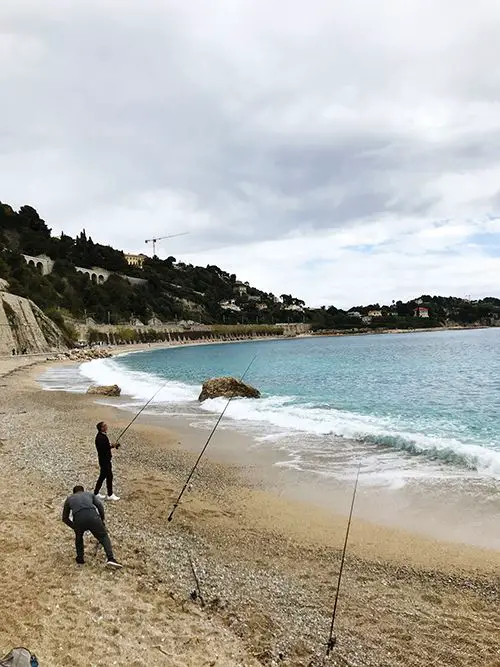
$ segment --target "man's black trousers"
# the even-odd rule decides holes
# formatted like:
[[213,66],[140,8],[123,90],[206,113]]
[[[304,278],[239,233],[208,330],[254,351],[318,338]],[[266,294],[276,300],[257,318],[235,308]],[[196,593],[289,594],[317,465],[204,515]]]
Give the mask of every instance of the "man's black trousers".
[[113,479],[112,464],[111,460],[105,460],[99,461],[100,469],[100,474],[95,486],[94,493],[96,496],[100,491],[103,483],[106,479],[107,491],[107,495],[110,496],[113,494]]
[[90,531],[95,538],[100,542],[104,549],[108,559],[114,560],[111,542],[108,535],[104,524],[97,512],[92,509],[82,509],[73,516],[73,521],[75,533],[75,543],[77,559],[83,561],[84,555],[84,547],[83,536],[86,531]]

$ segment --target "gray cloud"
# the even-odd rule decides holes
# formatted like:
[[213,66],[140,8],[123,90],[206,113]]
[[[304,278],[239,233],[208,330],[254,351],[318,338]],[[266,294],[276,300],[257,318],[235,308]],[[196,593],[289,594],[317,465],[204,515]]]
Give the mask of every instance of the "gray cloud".
[[495,66],[500,52],[499,3],[482,0],[473,9],[469,2],[447,0],[438,4],[427,1],[358,0],[347,5],[324,0],[263,2],[259,0],[164,2],[90,2],[74,7],[61,0],[44,3],[4,1],[1,8],[0,83],[7,99],[0,107],[0,169],[3,199],[18,205],[27,202],[36,206],[54,228],[75,234],[83,225],[97,238],[132,249],[141,249],[144,235],[191,230],[189,245],[196,250],[242,244],[296,234],[359,226],[383,216],[432,218],[465,213],[479,200],[483,211],[498,206],[498,194],[479,186],[468,201],[451,196],[445,177],[466,172],[481,181],[484,170],[495,170],[500,138],[500,117],[495,110],[500,74]]

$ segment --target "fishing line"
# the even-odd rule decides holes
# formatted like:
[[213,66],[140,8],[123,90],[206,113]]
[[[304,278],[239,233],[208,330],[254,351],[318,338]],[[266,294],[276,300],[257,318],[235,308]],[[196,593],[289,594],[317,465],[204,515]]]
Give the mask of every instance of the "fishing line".
[[336,638],[334,635],[334,627],[341,583],[342,576],[350,529],[357,489],[361,466],[361,460],[360,460],[357,471],[349,515],[342,554],[338,578],[331,623],[329,637],[327,644],[326,656],[327,658],[336,644]]
[[158,394],[166,385],[168,383],[168,379],[167,381],[160,386],[160,387],[147,402],[139,411],[130,422],[126,427],[120,434],[116,440],[116,445],[120,445],[119,441],[124,435],[130,427],[140,415],[153,400]]
[[[208,438],[195,463],[168,517],[168,523],[172,520],[174,513],[177,508],[184,493],[202,457],[208,446],[228,407],[235,395],[236,394],[231,395],[219,416]],[[256,353],[242,375],[239,381],[243,381],[243,379],[248,372],[257,357]]]

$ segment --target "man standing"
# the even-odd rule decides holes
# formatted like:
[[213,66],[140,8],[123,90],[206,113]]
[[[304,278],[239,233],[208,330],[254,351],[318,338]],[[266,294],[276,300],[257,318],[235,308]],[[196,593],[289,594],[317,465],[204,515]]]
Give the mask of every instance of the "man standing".
[[[98,498],[108,500],[117,501],[120,499],[113,492],[112,456],[111,449],[120,447],[119,443],[111,444],[107,435],[108,427],[106,423],[101,421],[96,426],[98,432],[95,439],[95,445],[97,450],[100,469],[100,474],[95,486],[94,493]],[[107,489],[107,496],[100,494],[101,486],[106,479]]]
[[[73,494],[68,496],[64,504],[62,518],[63,522],[75,531],[76,562],[84,565],[84,547],[83,536],[88,529],[104,548],[107,559],[106,566],[118,568],[122,567],[114,557],[111,543],[104,524],[105,515],[102,503],[94,494],[84,491],[84,486],[78,485],[73,488]],[[69,518],[72,512],[72,520]]]

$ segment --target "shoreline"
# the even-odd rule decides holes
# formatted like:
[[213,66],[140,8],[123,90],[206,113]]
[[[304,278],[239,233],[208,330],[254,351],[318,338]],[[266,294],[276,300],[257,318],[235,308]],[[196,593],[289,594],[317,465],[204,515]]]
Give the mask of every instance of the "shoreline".
[[[491,488],[493,482],[471,474],[469,479],[457,475],[456,480],[465,480],[459,489],[452,485],[453,477],[441,484],[430,481],[427,486],[413,485],[410,480],[402,485],[383,485],[360,481],[356,503],[356,516],[373,526],[404,531],[413,535],[457,545],[465,545],[500,552],[500,537],[496,529],[499,518]],[[238,420],[226,419],[221,423],[206,455],[214,462],[224,465],[242,467],[253,472],[246,477],[260,488],[273,490],[295,502],[305,501],[320,511],[328,510],[332,503],[343,503],[345,495],[352,493],[352,483],[347,479],[330,478],[288,466],[289,455],[285,449],[268,447],[259,440],[257,433],[248,432]],[[215,421],[219,413],[197,411],[183,416],[167,413],[155,414],[145,411],[140,420],[145,426],[163,429],[167,432],[175,431],[185,444],[186,451],[193,455],[199,453],[211,429],[201,423]],[[112,420],[125,426],[142,405],[139,401],[136,408],[130,405],[131,396],[123,392],[119,399],[95,396],[88,397],[101,414],[109,408],[113,411]],[[113,357],[179,346],[175,344],[156,343],[139,346],[130,345],[127,350],[115,349],[110,352]],[[476,508],[471,495],[472,490],[480,500],[480,507]],[[185,345],[200,344],[193,341]],[[297,432],[296,437],[300,439],[301,433]]]
[[[445,542],[495,550],[500,550],[500,536],[497,530],[499,516],[494,491],[495,482],[470,471],[445,471],[441,480],[441,471],[430,469],[428,482],[413,482],[412,475],[401,484],[377,483],[361,477],[356,504],[356,515],[367,522],[382,527],[404,530],[410,533]],[[351,493],[354,480],[324,476],[318,473],[295,469],[286,447],[267,445],[258,436],[266,430],[266,422],[252,424],[249,431],[245,423],[228,417],[222,421],[206,455],[220,464],[243,466],[253,470],[252,479],[262,486],[277,490],[293,501],[305,500],[321,511],[338,502],[342,503],[344,495]],[[141,421],[151,426],[175,430],[183,436],[185,442],[195,444],[187,446],[191,454],[198,453],[209,434],[209,427],[199,424],[217,420],[218,412],[202,412],[190,404],[185,406],[188,414],[181,416],[167,412],[157,415],[146,410],[141,416]],[[118,410],[116,420],[125,421],[140,409],[142,403],[137,400],[137,408],[132,406],[124,392],[121,397],[110,399],[95,397],[96,405],[112,406]],[[149,351],[149,345],[142,348],[133,352]],[[298,430],[294,437],[299,439],[304,436]],[[401,459],[404,464],[404,452],[400,452]],[[433,481],[434,474],[439,481]]]
[[[186,494],[171,525],[165,520],[195,458],[186,445],[186,435],[145,424],[136,424],[114,461],[118,492],[125,491],[119,504],[106,507],[111,537],[126,568],[117,576],[101,571],[98,557],[90,557],[82,570],[75,569],[71,538],[60,520],[61,503],[70,486],[78,480],[89,486],[97,474],[93,441],[96,408],[91,396],[42,391],[35,381],[36,367],[2,378],[5,396],[0,419],[0,461],[10,482],[1,492],[1,513],[7,529],[0,542],[0,587],[7,602],[6,623],[0,630],[0,645],[26,644],[51,667],[105,665],[112,659],[151,665],[290,666],[319,666],[323,658],[346,519],[253,485],[247,467],[203,460],[190,492]],[[498,655],[499,552],[440,542],[377,526],[371,526],[354,517],[340,601],[336,648],[329,665],[417,667],[433,663],[445,667],[470,667],[481,654],[485,667],[492,667]],[[208,606],[204,610],[188,598],[194,587],[186,552],[192,556]],[[101,408],[116,429],[125,421],[124,413],[107,406]],[[27,603],[25,582],[28,576],[34,599]],[[49,539],[53,548],[44,551],[37,536]],[[84,627],[93,633],[92,647],[85,640]],[[25,504],[28,483],[31,503]],[[170,656],[168,664],[158,645]],[[95,663],[100,650],[105,660]]]

